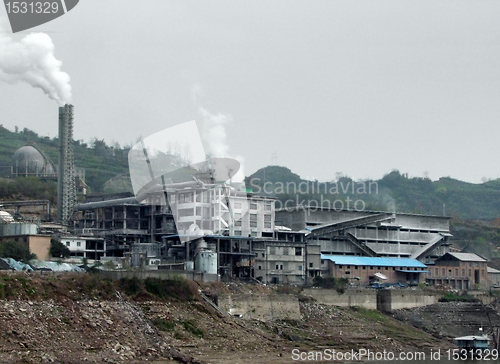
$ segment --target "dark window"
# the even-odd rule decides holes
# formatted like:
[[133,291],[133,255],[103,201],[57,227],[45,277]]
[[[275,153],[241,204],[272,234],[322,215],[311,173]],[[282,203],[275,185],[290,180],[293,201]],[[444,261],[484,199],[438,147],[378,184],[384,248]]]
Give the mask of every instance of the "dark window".
[[302,254],[302,248],[300,247],[296,247],[295,250],[295,255],[297,256],[301,256]]
[[313,268],[311,267],[313,267],[313,263],[309,263],[309,267]]

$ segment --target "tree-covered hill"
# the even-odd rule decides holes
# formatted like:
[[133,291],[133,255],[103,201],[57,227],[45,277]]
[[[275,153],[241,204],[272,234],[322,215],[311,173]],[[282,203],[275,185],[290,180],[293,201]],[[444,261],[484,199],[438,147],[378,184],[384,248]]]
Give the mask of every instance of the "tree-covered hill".
[[283,206],[288,202],[290,207],[295,203],[314,206],[332,206],[336,208],[343,208],[413,213],[450,216],[450,230],[453,236],[452,241],[454,248],[476,253],[488,258],[500,258],[500,180],[491,181],[480,184],[472,184],[446,177],[434,181],[424,178],[411,178],[397,171],[392,171],[379,180],[354,181],[348,177],[340,176],[335,180],[325,183],[304,180],[287,168],[278,166],[268,166],[257,171],[246,179],[246,186],[256,194],[277,197],[277,207]]
[[409,178],[407,174],[402,174],[398,171],[392,171],[379,180],[373,180],[353,181],[350,177],[341,176],[327,183],[304,180],[287,168],[278,166],[268,166],[257,171],[246,179],[247,188],[251,188],[257,194],[277,197],[281,204],[291,200],[304,204],[315,204],[328,206],[328,201],[331,206],[355,209],[390,211],[436,215],[444,215],[467,220],[475,220],[492,221],[500,217],[500,180],[491,181],[480,184],[475,184],[463,182],[446,176],[434,182],[427,178]]
[[[74,150],[75,166],[80,167],[85,169],[85,181],[90,188],[91,192],[103,192],[104,188],[106,182],[117,175],[128,174],[128,162],[127,158],[128,148],[123,148],[118,145],[109,146],[102,140],[94,139],[89,145],[80,141],[74,141],[73,146]],[[43,137],[32,131],[26,128],[18,131],[10,131],[2,126],[0,126],[0,176],[7,177],[12,163],[12,157],[16,150],[28,144],[33,143],[57,165],[58,161],[58,138]]]

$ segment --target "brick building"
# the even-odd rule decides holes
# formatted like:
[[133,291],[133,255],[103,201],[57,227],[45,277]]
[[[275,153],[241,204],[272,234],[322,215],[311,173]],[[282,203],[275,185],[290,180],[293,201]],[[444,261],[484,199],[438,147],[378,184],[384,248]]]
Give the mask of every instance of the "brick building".
[[426,279],[429,285],[438,286],[442,285],[457,289],[470,289],[482,287],[484,288],[487,284],[487,262],[484,258],[472,253],[461,253],[449,252],[436,260],[435,265],[428,268],[429,272]]
[[428,272],[426,265],[415,259],[407,258],[391,258],[369,257],[350,256],[334,255],[325,255],[321,255],[322,266],[327,277],[340,278],[345,278],[359,281],[359,284],[364,285],[374,280],[382,280],[386,283],[397,283],[415,285],[419,283],[423,280],[423,275]]

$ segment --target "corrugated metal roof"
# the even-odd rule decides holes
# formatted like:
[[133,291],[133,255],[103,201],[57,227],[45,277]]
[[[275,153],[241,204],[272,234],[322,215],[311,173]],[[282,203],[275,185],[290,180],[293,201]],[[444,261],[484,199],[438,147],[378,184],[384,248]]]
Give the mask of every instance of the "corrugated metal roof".
[[426,268],[426,265],[415,259],[407,258],[397,258],[375,257],[346,256],[342,255],[325,255],[321,254],[321,259],[330,260],[334,262],[339,265],[371,266],[375,266],[408,267],[413,267]]
[[472,253],[465,253],[451,252],[446,253],[462,261],[467,261],[482,262],[486,262],[486,260],[476,254]]

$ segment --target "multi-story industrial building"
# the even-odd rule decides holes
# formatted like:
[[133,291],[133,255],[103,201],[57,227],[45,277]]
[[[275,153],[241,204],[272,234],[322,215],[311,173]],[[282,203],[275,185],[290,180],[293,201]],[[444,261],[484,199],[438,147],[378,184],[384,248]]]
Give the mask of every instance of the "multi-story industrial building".
[[276,211],[276,225],[287,227],[298,234],[302,234],[308,242],[320,245],[322,254],[382,257],[407,258],[417,259],[425,263],[430,263],[449,250],[449,217],[385,212],[324,209],[316,207],[301,207]]
[[380,212],[308,208],[303,206],[275,211],[275,201],[270,198],[251,195],[245,190],[234,188],[225,184],[219,185],[207,184],[196,180],[180,184],[157,187],[144,194],[140,203],[132,194],[92,197],[78,206],[78,213],[74,221],[75,231],[78,235],[100,237],[106,241],[108,256],[122,256],[126,253],[144,254],[149,261],[163,264],[185,262],[197,262],[200,252],[209,252],[210,259],[216,259],[217,274],[229,277],[259,277],[266,283],[299,283],[321,274],[321,255],[382,257],[415,259],[428,264],[448,251],[449,243],[449,221],[448,217]]
[[433,286],[447,286],[456,289],[464,290],[476,287],[486,286],[488,277],[487,262],[484,258],[472,253],[465,253],[449,252],[436,260],[435,265],[429,268],[429,273],[427,276],[427,282]]

